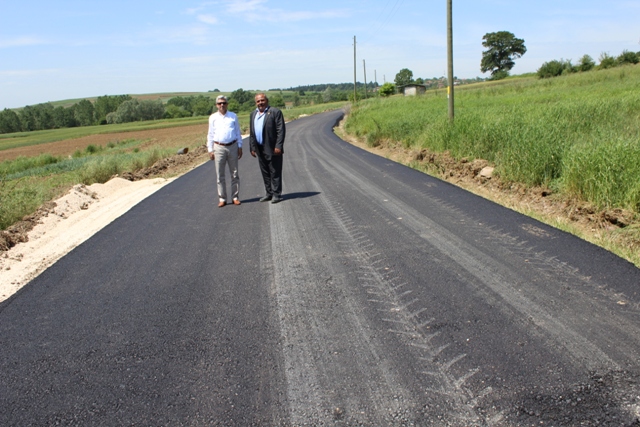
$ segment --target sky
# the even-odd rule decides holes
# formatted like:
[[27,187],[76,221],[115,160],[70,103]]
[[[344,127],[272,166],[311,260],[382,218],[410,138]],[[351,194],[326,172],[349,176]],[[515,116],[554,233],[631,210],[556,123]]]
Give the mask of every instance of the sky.
[[[314,84],[354,82],[354,69],[357,81],[378,82],[393,82],[396,74],[403,68],[411,69],[414,78],[441,77],[447,75],[447,0],[216,0],[212,1],[186,0],[0,0],[0,110],[53,101],[110,95],[179,92],[232,91],[240,88],[254,91]],[[568,59],[576,63],[586,53],[597,62],[603,51],[615,57],[625,50],[640,52],[640,0],[452,0],[454,75],[459,78],[489,77],[480,71],[483,35],[490,32],[507,31],[524,40],[527,51],[516,63],[510,74],[534,72],[545,62],[556,59]]]

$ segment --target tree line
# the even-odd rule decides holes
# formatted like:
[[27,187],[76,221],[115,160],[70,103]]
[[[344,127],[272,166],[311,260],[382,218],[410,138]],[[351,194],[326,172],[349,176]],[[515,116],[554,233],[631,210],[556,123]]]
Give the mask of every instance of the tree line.
[[50,103],[43,103],[31,106],[26,106],[18,111],[5,109],[0,113],[0,133],[7,133],[54,129],[117,123],[123,123],[132,121],[151,120],[163,118],[165,114],[164,106],[160,100],[142,100],[134,99],[128,95],[105,96],[97,97],[95,102],[84,99],[68,107],[59,106],[55,107]]
[[[59,106],[54,107],[52,103],[44,103],[27,106],[18,110],[5,109],[0,112],[0,134],[75,127],[124,123],[138,121],[201,116],[208,116],[217,110],[215,103],[215,95],[206,96],[201,94],[189,96],[178,96],[170,98],[165,104],[160,100],[139,100],[128,95],[104,96],[98,97],[94,102],[84,99],[68,107]],[[295,107],[305,105],[348,100],[353,97],[352,90],[340,90],[341,85],[329,85],[320,85],[325,89],[321,92],[312,92],[301,89],[283,91],[279,90],[274,94],[269,94],[270,104],[283,109],[287,103]],[[255,108],[255,92],[247,91],[240,88],[228,95],[230,112],[248,112]]]
[[586,54],[581,57],[577,64],[572,64],[571,60],[554,60],[546,62],[538,69],[536,73],[539,78],[547,78],[579,72],[583,72],[600,69],[606,69],[621,66],[638,64],[640,61],[640,52],[635,52],[624,50],[621,54],[616,57],[612,56],[607,53],[602,53],[599,58],[599,64],[596,65],[595,60],[590,56]]

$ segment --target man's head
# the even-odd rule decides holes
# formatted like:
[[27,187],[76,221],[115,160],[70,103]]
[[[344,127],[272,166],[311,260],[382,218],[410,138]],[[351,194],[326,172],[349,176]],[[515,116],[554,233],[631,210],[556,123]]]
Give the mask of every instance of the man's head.
[[269,106],[269,102],[268,99],[264,93],[259,93],[255,95],[255,101],[258,109],[261,113],[265,111],[265,109]]
[[216,98],[216,104],[218,111],[222,114],[226,114],[228,106],[228,101],[226,97],[227,96],[221,95]]

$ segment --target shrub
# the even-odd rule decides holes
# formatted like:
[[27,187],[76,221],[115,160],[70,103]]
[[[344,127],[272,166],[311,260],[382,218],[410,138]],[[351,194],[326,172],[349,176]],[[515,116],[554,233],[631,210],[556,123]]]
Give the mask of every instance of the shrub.
[[504,70],[498,70],[500,71],[495,71],[491,76],[489,80],[500,80],[505,78],[509,76],[509,72]]
[[605,52],[603,52],[600,56],[599,61],[600,59],[600,63],[598,67],[600,69],[606,69],[611,68],[616,66],[616,59]]
[[580,59],[579,64],[577,67],[579,71],[584,72],[592,70],[595,66],[595,61],[588,55],[586,54]]
[[537,76],[540,78],[547,78],[559,76],[564,72],[565,66],[563,62],[556,60],[551,60],[553,61],[545,62],[537,71]]
[[85,150],[88,154],[94,154],[101,150],[101,148],[102,147],[91,144],[87,146]]
[[637,64],[640,60],[635,52],[627,51],[629,50],[624,50],[621,55],[619,55],[616,59],[618,65],[633,64]]
[[394,94],[396,90],[395,84],[388,82],[382,85],[379,90],[379,94],[382,96],[386,97]]

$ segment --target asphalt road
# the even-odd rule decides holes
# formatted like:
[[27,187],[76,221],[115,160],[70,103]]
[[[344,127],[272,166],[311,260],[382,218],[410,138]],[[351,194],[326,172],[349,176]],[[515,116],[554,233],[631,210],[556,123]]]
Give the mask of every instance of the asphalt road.
[[276,205],[257,201],[264,194],[256,160],[249,156],[248,144],[240,164],[242,206],[216,207],[214,166],[211,161],[169,184],[88,240],[0,305],[0,425],[159,426],[357,426],[640,426],[640,270],[606,251],[443,182],[344,143],[331,132],[341,112],[331,112],[288,123],[284,171],[284,201]]

